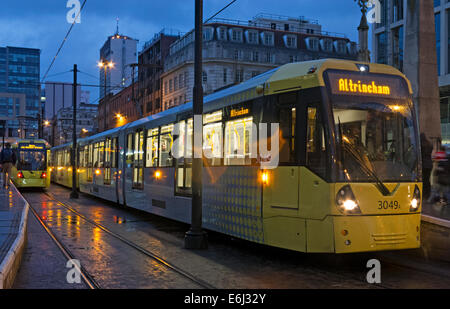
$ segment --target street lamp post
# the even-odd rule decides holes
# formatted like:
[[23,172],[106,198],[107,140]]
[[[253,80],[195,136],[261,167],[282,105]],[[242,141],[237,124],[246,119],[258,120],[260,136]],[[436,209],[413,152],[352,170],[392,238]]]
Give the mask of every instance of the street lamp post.
[[77,199],[79,196],[77,190],[76,180],[77,178],[77,142],[76,123],[77,119],[76,115],[77,109],[77,72],[78,72],[76,63],[74,64],[73,71],[74,75],[73,92],[73,133],[72,158],[72,191],[70,195],[70,199]]
[[107,79],[107,71],[108,67],[110,69],[114,68],[114,63],[111,61],[106,60],[102,60],[102,61],[98,63],[98,66],[104,70],[104,95],[103,99],[104,111],[104,130],[105,132],[107,128],[107,124],[106,105],[106,101],[107,89],[106,91],[107,85],[106,81]]
[[194,72],[193,108],[194,147],[192,170],[192,208],[191,227],[185,236],[185,248],[190,249],[207,249],[207,235],[202,229],[202,189],[203,153],[202,149],[203,125],[203,98],[202,75],[202,58],[203,22],[203,0],[195,0],[195,49]]

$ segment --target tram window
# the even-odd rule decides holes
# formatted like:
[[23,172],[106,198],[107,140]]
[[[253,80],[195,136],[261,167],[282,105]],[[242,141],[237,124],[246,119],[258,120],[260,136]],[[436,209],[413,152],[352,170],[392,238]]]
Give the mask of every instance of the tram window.
[[193,130],[193,119],[191,118],[186,121],[184,120],[179,123],[179,137],[178,160],[176,161],[177,165],[176,180],[176,192],[180,194],[191,194],[190,189],[192,185],[192,172]]
[[126,163],[127,165],[131,165],[132,164],[133,156],[133,133],[132,135],[131,133],[127,135],[127,142],[126,159]]
[[209,160],[211,166],[221,165],[222,154],[223,152],[222,148],[223,142],[223,136],[222,123],[220,122],[218,123],[214,123],[205,125],[203,129],[203,150],[205,155]]
[[159,160],[160,158],[159,166],[162,167],[171,167],[173,164],[173,158],[171,153],[171,149],[173,144],[173,124],[169,125],[161,128],[160,143],[159,147],[160,145]]
[[102,141],[102,142],[97,143],[99,144],[98,151],[98,167],[104,167],[104,162],[105,146],[105,142]]
[[84,147],[84,161],[83,161],[84,163],[82,167],[89,167],[89,146],[87,145],[85,146]]
[[99,149],[99,143],[95,143],[94,146],[94,150],[93,154],[94,162],[93,167],[99,167],[98,151]]
[[253,132],[252,120],[254,119],[251,117],[226,122],[225,135],[225,165],[250,165],[252,156],[251,149],[253,148],[251,144],[253,139],[252,130]]
[[118,141],[117,137],[116,137],[112,139],[112,143],[111,148],[112,146],[111,153],[111,167],[113,168],[117,168],[118,166]]
[[84,165],[84,147],[80,147],[79,149],[78,160],[78,166],[80,167],[84,167],[85,163]]
[[143,155],[144,137],[144,133],[142,130],[135,132],[134,148],[133,154],[134,156],[134,164],[137,165],[137,164],[140,165],[143,161],[144,153]]
[[105,144],[105,159],[104,166],[105,168],[109,168],[111,167],[112,151],[111,139],[109,138],[107,138]]
[[280,151],[280,163],[295,163],[296,159],[295,154],[295,142],[296,116],[296,108],[289,107],[287,108],[282,108],[280,111],[280,143],[279,147]]
[[143,151],[144,143],[144,131],[139,129],[134,135],[134,151],[133,174],[133,183],[132,187],[135,189],[143,189],[143,161],[144,155]]
[[158,137],[159,129],[157,128],[153,129],[148,130],[147,136],[146,163],[146,167],[157,167],[158,165],[158,141],[159,135]]
[[316,173],[320,176],[325,177],[326,175],[326,151],[324,134],[324,130],[319,110],[315,107],[308,107],[307,136],[307,150],[306,161],[307,165],[312,171]]

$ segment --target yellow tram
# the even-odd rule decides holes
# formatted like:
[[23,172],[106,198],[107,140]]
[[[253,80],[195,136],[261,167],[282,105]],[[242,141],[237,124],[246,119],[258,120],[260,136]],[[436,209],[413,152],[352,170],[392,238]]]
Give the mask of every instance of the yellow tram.
[[[390,66],[341,60],[325,59],[284,65],[244,82],[205,97],[203,121],[203,147],[205,151],[203,179],[203,226],[207,229],[264,244],[304,252],[328,252],[341,253],[416,248],[420,246],[421,180],[421,161],[417,117],[411,97],[411,84],[401,72]],[[188,223],[191,218],[190,200],[192,195],[192,103],[187,103],[163,112],[78,141],[80,164],[78,178],[80,191],[134,208]],[[62,160],[54,162],[61,175],[55,178],[58,183],[69,185],[71,173],[63,173],[67,167]],[[70,144],[53,149],[54,155],[63,158],[72,148]],[[260,149],[260,144],[271,144],[274,139],[278,141],[277,147],[271,147],[270,155]],[[277,161],[276,166],[268,166],[266,161]],[[280,130],[272,131],[277,124]]]
[[11,145],[13,150],[16,154],[17,161],[11,172],[11,179],[17,188],[29,188],[33,187],[42,188],[49,188],[50,182],[51,170],[48,163],[50,155],[50,145],[45,140],[39,139],[18,139]]

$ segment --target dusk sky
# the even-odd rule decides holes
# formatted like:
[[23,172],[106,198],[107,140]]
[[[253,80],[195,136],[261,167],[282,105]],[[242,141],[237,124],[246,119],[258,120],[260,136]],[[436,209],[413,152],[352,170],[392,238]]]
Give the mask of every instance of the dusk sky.
[[[88,0],[81,14],[81,24],[76,24],[48,75],[47,81],[72,82],[72,73],[58,74],[71,70],[75,62],[80,70],[95,76],[99,75],[96,65],[99,58],[99,50],[109,36],[115,33],[116,25],[116,17],[120,19],[120,33],[138,39],[138,53],[144,44],[164,27],[186,32],[194,28],[194,1],[180,0],[155,1],[151,0],[106,1]],[[41,49],[41,79],[47,70],[70,25],[65,18],[70,8],[66,8],[67,0],[23,0],[21,1],[9,1],[0,12],[0,46],[16,46],[37,48]],[[230,19],[249,20],[259,13],[269,13],[297,17],[302,16],[319,21],[325,31],[337,32],[344,34],[353,41],[357,41],[357,29],[360,19],[360,10],[353,0],[246,0],[237,0],[233,5],[217,17]],[[204,19],[212,15],[229,3],[231,0],[204,0]],[[86,84],[98,84],[98,79],[81,73],[78,82]],[[91,91],[90,101],[95,104],[98,97],[98,88],[82,88]]]

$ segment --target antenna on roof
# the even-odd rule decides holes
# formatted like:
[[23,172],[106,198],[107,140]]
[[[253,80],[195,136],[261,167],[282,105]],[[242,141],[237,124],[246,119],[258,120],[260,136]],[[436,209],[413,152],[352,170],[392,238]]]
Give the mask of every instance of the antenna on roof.
[[117,16],[116,21],[117,24],[116,25],[116,35],[120,34],[119,33],[119,19]]

